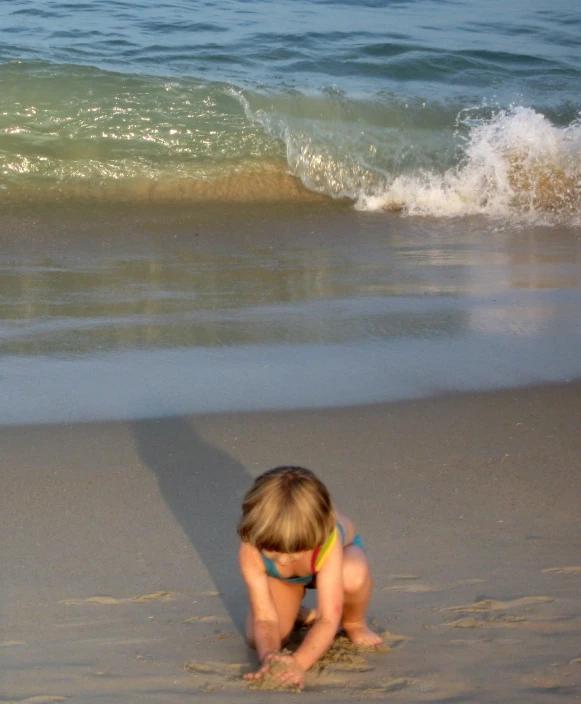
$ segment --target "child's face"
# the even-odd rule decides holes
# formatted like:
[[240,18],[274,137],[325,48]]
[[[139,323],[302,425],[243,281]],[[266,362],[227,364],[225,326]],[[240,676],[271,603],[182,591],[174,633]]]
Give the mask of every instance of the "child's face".
[[290,553],[282,553],[274,551],[270,551],[264,550],[263,553],[265,556],[272,560],[278,565],[283,566],[287,566],[295,562],[299,561],[304,554],[304,552]]

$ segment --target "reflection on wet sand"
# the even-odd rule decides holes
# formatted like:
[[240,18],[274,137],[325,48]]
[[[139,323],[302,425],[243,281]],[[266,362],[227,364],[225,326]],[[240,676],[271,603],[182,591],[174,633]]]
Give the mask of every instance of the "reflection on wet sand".
[[239,223],[227,219],[212,226],[218,230],[207,233],[208,222],[177,219],[152,240],[139,213],[133,213],[127,246],[121,248],[91,231],[91,247],[86,237],[28,249],[0,258],[0,351],[5,354],[84,354],[125,349],[203,347],[261,344],[343,343],[382,339],[423,338],[463,335],[472,329],[509,328],[523,323],[528,331],[534,318],[544,321],[555,312],[534,296],[514,306],[510,300],[511,290],[581,289],[581,242],[569,231],[545,228],[498,233],[482,231],[481,223],[427,229],[392,218],[389,231],[380,220],[350,214],[342,218],[345,231],[313,235],[297,217],[294,232],[285,219],[269,221],[272,230],[266,233],[263,222],[246,221],[242,235],[237,230]]
[[0,218],[6,227],[0,258],[0,352],[3,356],[3,396],[6,401],[0,423],[68,421],[73,418],[138,418],[180,413],[360,404],[461,390],[489,389],[571,379],[581,375],[581,362],[574,352],[581,344],[581,253],[577,233],[570,229],[497,230],[481,219],[441,222],[356,212],[338,203],[296,208],[288,206],[149,210],[119,209],[104,213],[54,211]]

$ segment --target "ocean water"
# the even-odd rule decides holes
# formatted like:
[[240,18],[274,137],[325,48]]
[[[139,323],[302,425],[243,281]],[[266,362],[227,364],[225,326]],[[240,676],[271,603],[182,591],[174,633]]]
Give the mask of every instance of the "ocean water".
[[577,221],[581,208],[581,136],[579,87],[581,80],[581,11],[576,0],[514,2],[455,0],[308,0],[199,2],[184,0],[166,2],[99,0],[75,3],[52,0],[17,0],[0,4],[0,186],[3,200],[90,199],[158,202],[306,198],[312,193],[353,200],[357,208],[439,216],[531,214]]
[[0,2],[0,356],[0,423],[47,422],[184,412],[362,403],[451,391],[564,380],[581,376],[581,244],[581,11],[577,1],[365,0],[224,1],[95,0],[75,3],[50,0]]

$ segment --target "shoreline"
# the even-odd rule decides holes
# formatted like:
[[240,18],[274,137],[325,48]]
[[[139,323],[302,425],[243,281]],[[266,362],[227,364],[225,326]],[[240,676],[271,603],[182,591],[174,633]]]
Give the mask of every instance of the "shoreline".
[[1,214],[3,253],[0,259],[0,287],[5,292],[0,347],[3,374],[0,424],[118,419],[191,413],[336,406],[424,397],[434,393],[502,388],[563,381],[581,376],[579,306],[581,252],[576,231],[569,228],[518,227],[495,230],[491,221],[475,218],[445,222],[359,212],[335,202],[302,205],[178,208],[50,208]]
[[92,703],[100,699],[127,704],[150,701],[184,702],[218,692],[223,700],[266,701],[269,694],[249,689],[239,678],[255,662],[240,633],[247,600],[237,569],[235,525],[241,498],[255,475],[273,465],[291,462],[311,467],[327,482],[337,506],[353,519],[364,538],[376,582],[369,614],[393,648],[389,652],[352,656],[350,665],[332,658],[325,671],[310,674],[307,692],[321,703],[386,696],[397,691],[398,702],[443,701],[457,697],[470,702],[540,702],[556,691],[572,702],[581,690],[580,637],[581,471],[581,382],[483,393],[455,394],[420,400],[323,410],[223,414],[56,426],[2,427],[0,433],[4,463],[0,523],[3,560],[2,607],[3,696],[8,702],[44,696]]

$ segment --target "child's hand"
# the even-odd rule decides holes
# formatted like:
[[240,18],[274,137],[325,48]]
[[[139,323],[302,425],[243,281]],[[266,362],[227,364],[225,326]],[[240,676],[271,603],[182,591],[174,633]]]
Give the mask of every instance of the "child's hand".
[[270,665],[274,662],[279,662],[284,665],[284,669],[281,669],[271,675],[273,678],[282,684],[288,686],[292,685],[296,686],[300,689],[303,689],[305,684],[305,672],[298,664],[294,656],[292,655],[275,654],[270,657]]
[[279,650],[275,650],[266,654],[262,661],[261,667],[257,671],[253,673],[248,673],[243,676],[245,679],[254,680],[262,679],[264,675],[270,668],[274,657],[281,654]]
[[[304,689],[305,679],[305,672],[297,663],[293,655],[284,655],[277,651],[272,651],[265,656],[261,666],[256,672],[245,674],[244,678],[250,680],[258,680],[263,678],[266,673],[270,671],[270,677],[284,686],[295,686],[300,689]],[[274,663],[281,663],[282,667],[276,668],[272,667]]]

